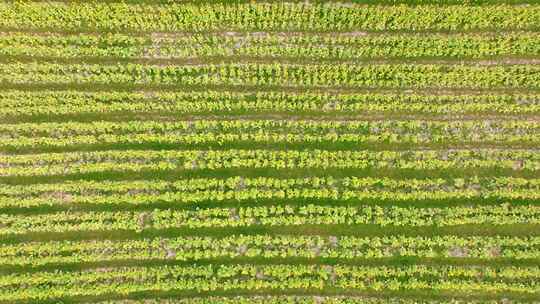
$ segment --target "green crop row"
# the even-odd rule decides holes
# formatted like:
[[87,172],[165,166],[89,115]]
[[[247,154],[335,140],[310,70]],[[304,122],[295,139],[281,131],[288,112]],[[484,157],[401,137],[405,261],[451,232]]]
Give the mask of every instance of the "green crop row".
[[345,133],[349,132],[360,135],[381,134],[387,133],[406,134],[428,133],[441,136],[446,134],[463,136],[478,134],[482,137],[495,133],[512,134],[535,134],[539,132],[540,126],[536,122],[528,121],[507,120],[503,121],[487,120],[463,121],[434,121],[412,120],[401,121],[389,120],[358,121],[320,120],[257,119],[259,120],[204,120],[174,121],[137,121],[115,122],[99,121],[87,122],[33,123],[7,124],[0,124],[0,131],[3,140],[8,138],[35,137],[47,136],[62,137],[81,135],[122,134],[123,135],[136,133],[165,134],[169,133],[180,134],[198,133],[207,131],[241,133],[257,133],[272,130],[285,134],[312,134]]
[[393,207],[365,206],[356,207],[350,206],[330,206],[306,205],[302,206],[278,205],[255,207],[227,208],[212,208],[192,210],[155,210],[151,212],[131,212],[127,211],[109,212],[68,212],[70,211],[33,215],[14,215],[0,214],[0,219],[3,224],[0,228],[0,234],[22,234],[36,232],[66,232],[122,230],[141,231],[148,228],[157,229],[180,228],[277,226],[300,225],[327,225],[344,224],[348,225],[369,224],[384,226],[447,226],[471,224],[484,224],[501,225],[522,223],[529,224],[540,224],[540,207],[536,205],[513,206],[507,203],[494,206],[455,207],[435,208]]
[[431,95],[364,93],[360,94],[286,93],[278,92],[238,93],[223,91],[183,92],[96,92],[66,91],[0,91],[0,116],[5,118],[25,116],[44,115],[49,119],[51,115],[71,115],[129,113],[167,112],[180,113],[198,113],[207,114],[285,112],[298,114],[308,112],[351,114],[398,114],[402,115],[415,114],[480,114],[485,113],[508,114],[540,114],[540,95],[509,95],[505,94],[495,95]]
[[443,207],[449,201],[456,204],[460,201],[469,201],[475,199],[481,199],[487,202],[514,201],[526,202],[540,199],[540,180],[505,177],[498,178],[436,179],[410,179],[398,180],[387,178],[365,178],[349,177],[345,178],[313,177],[291,179],[234,177],[229,179],[199,178],[173,181],[153,180],[96,182],[92,181],[69,181],[64,183],[20,185],[13,186],[5,185],[0,190],[0,208],[26,208],[50,206],[71,207],[78,205],[93,206],[108,205],[125,206],[140,205],[173,204],[181,207],[195,203],[209,203],[217,205],[221,202],[250,202],[260,200],[323,200],[329,204],[335,201],[347,201],[356,203],[369,202],[390,202],[399,203],[428,201],[440,202]]
[[[449,299],[448,300],[438,299],[435,301],[431,299],[413,298],[380,297],[354,296],[321,296],[323,295],[313,296],[302,295],[294,296],[287,296],[283,295],[279,296],[260,295],[258,296],[242,296],[220,297],[216,296],[204,297],[174,298],[147,298],[139,300],[114,300],[99,302],[99,304],[195,304],[431,304],[435,303],[444,304],[457,304],[461,303],[480,304],[496,304],[501,302],[498,300],[480,300],[467,298],[467,300]],[[521,303],[520,301],[512,300],[513,303]]]
[[117,195],[124,194],[175,192],[187,192],[207,190],[241,190],[245,188],[255,188],[263,190],[284,190],[300,188],[325,189],[341,189],[375,191],[379,190],[398,191],[402,190],[407,192],[422,191],[431,191],[475,190],[482,192],[510,189],[521,190],[538,190],[540,186],[540,179],[529,179],[510,177],[485,177],[469,176],[465,178],[422,178],[394,179],[386,177],[334,177],[327,175],[325,176],[309,176],[297,178],[248,177],[237,176],[228,178],[201,178],[179,179],[170,181],[153,179],[128,181],[90,181],[80,180],[61,183],[54,183],[23,185],[3,185],[0,189],[0,195],[20,198],[25,197],[47,195],[56,190],[71,195],[86,195],[94,193],[113,194]]
[[275,33],[239,33],[232,35],[156,35],[136,36],[121,34],[96,35],[88,34],[71,35],[19,33],[0,34],[0,55],[9,56],[36,56],[66,58],[91,57],[102,58],[163,58],[192,59],[214,57],[248,57],[304,59],[354,60],[376,58],[412,58],[435,57],[468,58],[480,58],[496,56],[540,56],[540,36],[532,32],[485,35],[471,34],[446,35],[438,34],[421,35],[417,34],[363,35],[346,34],[336,35],[306,34],[302,35]]
[[0,5],[0,26],[18,30],[23,29],[93,31],[145,31],[149,32],[164,31],[220,31],[224,30],[253,31],[362,31],[406,30],[411,31],[427,30],[431,31],[444,30],[532,30],[537,29],[540,22],[540,6],[536,5],[521,6],[517,5],[490,5],[478,6],[456,5],[445,6],[435,5],[410,6],[400,5],[393,6],[363,5],[349,7],[338,3],[305,4],[301,2],[291,3],[244,3],[232,5],[220,3],[200,4],[171,3],[167,5],[156,5],[97,2],[87,3],[79,2],[50,3],[46,2],[8,2]]
[[327,287],[360,291],[407,290],[418,290],[429,289],[437,291],[470,292],[515,292],[536,295],[540,292],[540,285],[537,280],[540,275],[540,269],[536,267],[483,267],[443,266],[426,266],[418,265],[395,267],[382,266],[378,267],[331,265],[292,265],[288,264],[266,265],[225,265],[215,264],[204,266],[178,266],[106,268],[83,271],[64,271],[12,274],[0,278],[0,295],[3,300],[35,300],[60,299],[64,297],[110,295],[127,295],[134,292],[180,290],[196,292],[223,290],[272,290],[281,291],[295,289],[321,290]]
[[370,151],[280,150],[134,150],[84,152],[14,155],[0,155],[0,176],[43,176],[67,174],[81,174],[103,172],[138,172],[150,170],[189,170],[241,168],[252,169],[306,169],[311,168],[326,169],[330,168],[343,169],[404,169],[425,170],[466,169],[497,169],[537,171],[540,167],[540,153],[534,150],[468,149],[470,150],[427,150],[405,151]]
[[243,85],[257,86],[316,87],[324,87],[341,88],[346,87],[411,88],[540,88],[540,65],[484,66],[429,64],[322,64],[305,65],[271,63],[273,64],[233,63],[194,65],[171,65],[167,66],[134,64],[119,64],[109,65],[87,64],[23,63],[12,63],[0,64],[0,82],[14,84],[93,84],[191,86],[214,85],[238,86]]
[[343,259],[409,257],[434,258],[476,258],[493,259],[500,258],[523,259],[540,259],[540,237],[467,237],[451,236],[417,237],[395,236],[373,237],[333,236],[328,237],[314,236],[262,235],[239,235],[220,238],[212,237],[186,237],[112,241],[108,240],[35,242],[22,243],[0,246],[0,265],[37,266],[51,264],[80,263],[96,263],[109,261],[150,260],[164,260],[193,261],[214,259],[247,257],[254,258],[335,258]]
[[444,121],[343,121],[269,120],[199,120],[197,121],[183,121],[161,122],[152,121],[100,122],[82,123],[78,122],[56,123],[28,123],[5,125],[0,125],[0,149],[59,148],[94,145],[149,144],[173,144],[181,146],[203,144],[214,144],[222,146],[243,142],[252,145],[258,143],[281,143],[292,144],[335,143],[351,145],[355,147],[365,144],[387,143],[392,144],[424,144],[477,143],[516,144],[540,144],[540,126],[534,121]]

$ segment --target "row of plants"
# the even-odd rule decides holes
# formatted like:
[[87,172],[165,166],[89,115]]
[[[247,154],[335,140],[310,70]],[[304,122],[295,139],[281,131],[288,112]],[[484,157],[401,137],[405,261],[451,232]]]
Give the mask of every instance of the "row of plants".
[[247,93],[224,91],[191,91],[183,92],[151,91],[145,92],[97,91],[56,91],[2,90],[0,94],[0,116],[6,118],[26,116],[47,115],[48,120],[53,115],[77,115],[82,117],[86,114],[144,113],[155,112],[164,113],[203,114],[216,114],[239,113],[249,114],[269,112],[282,112],[300,114],[307,112],[316,113],[357,114],[380,114],[384,115],[395,114],[403,115],[418,114],[466,114],[475,115],[487,113],[500,114],[540,114],[540,96],[533,94],[469,94],[443,95],[380,93],[309,93],[263,92]]
[[108,231],[119,230],[142,231],[146,229],[246,227],[267,226],[327,225],[342,225],[413,226],[417,227],[428,226],[448,226],[474,224],[507,225],[512,224],[540,224],[540,207],[534,204],[524,205],[514,205],[505,203],[492,206],[464,206],[437,208],[362,206],[324,206],[311,204],[298,206],[284,204],[234,208],[198,208],[194,210],[160,209],[139,212],[131,211],[122,211],[106,212],[98,211],[76,212],[65,211],[31,215],[17,214],[0,214],[1,225],[0,234],[22,234],[36,232]]
[[540,179],[534,178],[527,179],[523,178],[498,176],[488,177],[471,176],[460,178],[416,178],[398,179],[386,177],[359,177],[355,176],[337,177],[326,175],[324,176],[309,176],[293,178],[255,177],[240,176],[217,178],[212,177],[202,178],[190,178],[170,180],[149,179],[145,180],[109,180],[101,181],[83,180],[65,181],[61,183],[50,183],[22,185],[13,185],[7,184],[0,188],[0,195],[20,198],[47,195],[56,190],[70,195],[107,194],[135,194],[139,193],[154,194],[165,192],[190,192],[208,190],[240,190],[248,188],[253,188],[263,190],[277,190],[310,189],[384,191],[408,192],[423,191],[434,191],[475,190],[481,193],[502,190],[538,190],[540,186]]
[[0,155],[0,176],[41,176],[106,172],[139,172],[151,170],[203,170],[243,168],[250,169],[307,169],[312,168],[325,169],[329,168],[342,169],[393,169],[428,170],[463,169],[496,169],[537,171],[540,166],[540,155],[536,150],[518,149],[462,149],[440,150],[382,151],[361,150],[357,151],[301,150],[131,150],[32,154],[12,155]]
[[465,5],[430,5],[410,6],[402,5],[388,6],[353,4],[349,6],[333,3],[306,4],[301,2],[287,3],[255,3],[251,2],[232,5],[221,3],[199,3],[195,4],[177,3],[169,3],[165,5],[114,3],[98,3],[67,2],[56,4],[45,2],[7,2],[0,5],[0,27],[19,30],[24,29],[75,31],[149,32],[166,31],[170,32],[185,31],[193,31],[197,32],[234,30],[241,31],[404,31],[423,31],[510,30],[537,30],[540,17],[540,6],[532,4],[525,6],[500,4],[475,6]]
[[117,33],[101,35],[89,34],[66,35],[58,34],[42,34],[14,32],[0,35],[0,54],[6,56],[35,56],[65,58],[90,57],[101,58],[169,58],[188,59],[222,57],[251,57],[270,58],[348,60],[368,59],[441,57],[446,58],[482,58],[496,56],[540,56],[540,36],[533,32],[517,32],[502,34],[426,34],[340,35],[315,34],[251,33],[236,33],[232,35],[214,34],[159,35],[153,34],[138,36]]
[[367,145],[380,143],[391,144],[436,144],[485,143],[517,146],[534,145],[540,142],[538,123],[531,121],[392,121],[333,121],[263,120],[198,120],[196,121],[175,121],[167,122],[161,121],[95,122],[37,123],[5,124],[0,126],[0,148],[20,150],[28,149],[59,148],[75,149],[82,145],[171,144],[182,146],[209,144],[224,146],[244,143],[257,144],[279,143],[286,144],[343,144],[357,148]]
[[6,185],[0,189],[0,208],[6,210],[12,208],[27,208],[52,206],[71,208],[75,206],[121,206],[173,204],[181,208],[189,204],[208,203],[217,205],[221,202],[242,202],[248,205],[259,200],[269,200],[322,201],[329,205],[345,201],[355,204],[367,202],[381,203],[390,202],[399,204],[410,203],[433,202],[440,207],[474,200],[489,203],[505,201],[512,202],[529,202],[539,200],[540,180],[508,177],[490,178],[414,179],[366,178],[349,177],[345,178],[319,177],[297,178],[293,179],[233,177],[228,179],[198,178],[173,181],[157,180],[117,181],[107,181],[101,182],[80,180],[61,183],[18,185]]
[[82,135],[120,134],[124,135],[136,133],[163,134],[173,133],[180,134],[199,133],[211,131],[216,132],[261,133],[267,131],[286,134],[306,134],[325,135],[329,133],[352,133],[360,135],[382,135],[386,133],[402,135],[425,133],[438,136],[448,135],[470,136],[477,133],[483,137],[493,133],[527,135],[536,134],[540,128],[534,121],[514,120],[497,121],[493,120],[441,121],[425,120],[373,120],[369,121],[349,120],[297,120],[281,119],[233,120],[208,120],[183,120],[167,121],[135,120],[116,122],[105,121],[77,122],[0,124],[1,138],[42,137],[46,136],[63,137]]
[[468,298],[465,300],[453,298],[432,300],[428,298],[407,298],[387,297],[349,296],[298,295],[294,296],[288,295],[268,295],[250,296],[246,295],[242,296],[221,296],[174,298],[147,298],[136,300],[114,300],[99,302],[99,304],[188,304],[258,304],[365,304],[407,304],[418,303],[425,304],[429,303],[452,304],[466,303],[477,304],[481,303],[486,304],[493,304],[500,303],[499,299],[491,300],[485,299],[481,300]]
[[372,267],[368,266],[324,265],[293,265],[289,264],[261,265],[240,264],[236,265],[211,264],[202,266],[123,267],[94,269],[82,271],[63,271],[28,273],[17,273],[4,276],[0,279],[0,294],[3,300],[49,300],[80,296],[121,295],[125,296],[131,293],[147,291],[189,291],[193,292],[239,290],[247,291],[266,290],[280,291],[300,289],[315,290],[320,291],[327,287],[333,287],[341,290],[358,291],[390,291],[423,290],[428,289],[441,292],[483,292],[500,293],[509,292],[536,295],[540,292],[540,285],[537,279],[540,274],[539,267],[491,267],[431,266],[417,265],[396,267],[386,266]]
[[80,241],[70,240],[43,242],[39,241],[4,245],[0,248],[0,266],[33,266],[68,264],[113,262],[162,260],[191,261],[236,258],[316,258],[359,259],[405,257],[428,258],[449,258],[496,259],[500,258],[517,259],[537,259],[540,255],[540,237],[463,237],[452,235],[448,236],[414,237],[396,235],[376,237],[334,236],[327,237],[315,236],[267,235],[235,235],[223,237],[187,237],[117,240],[92,240]]
[[457,64],[406,64],[402,63],[390,64],[333,64],[325,63],[304,65],[300,64],[274,63],[231,63],[188,65],[154,65],[129,63],[125,64],[62,64],[46,62],[15,62],[0,64],[0,82],[12,84],[54,84],[161,85],[177,87],[216,85],[237,86],[242,85],[268,87],[276,86],[295,87],[321,87],[344,88],[358,87],[385,88],[510,88],[536,89],[540,87],[540,66],[525,64],[496,66]]

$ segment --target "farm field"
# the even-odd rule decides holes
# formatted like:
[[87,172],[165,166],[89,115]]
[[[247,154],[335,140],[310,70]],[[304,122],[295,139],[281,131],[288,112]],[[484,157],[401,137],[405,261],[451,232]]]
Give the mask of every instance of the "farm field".
[[540,303],[540,3],[532,0],[424,0],[290,1],[168,1],[164,0],[38,1],[0,2],[0,304],[98,303],[103,304],[289,304]]

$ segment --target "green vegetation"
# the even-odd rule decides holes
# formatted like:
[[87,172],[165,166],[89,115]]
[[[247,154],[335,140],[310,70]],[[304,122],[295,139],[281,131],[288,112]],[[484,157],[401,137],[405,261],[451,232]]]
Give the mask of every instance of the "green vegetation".
[[451,0],[261,1],[77,0],[73,1],[5,1],[0,4],[0,304],[98,303],[105,304],[291,304],[536,303],[540,296],[540,4],[531,0]]

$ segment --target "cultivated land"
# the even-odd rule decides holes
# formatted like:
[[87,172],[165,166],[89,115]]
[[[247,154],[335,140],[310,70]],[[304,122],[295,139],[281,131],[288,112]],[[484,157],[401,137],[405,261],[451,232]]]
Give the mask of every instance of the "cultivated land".
[[525,303],[540,302],[540,5],[528,0],[460,1],[391,1],[255,3],[246,2],[116,1],[92,2],[6,1],[0,4],[0,303],[57,303],[332,304],[344,303],[395,304],[475,302]]

